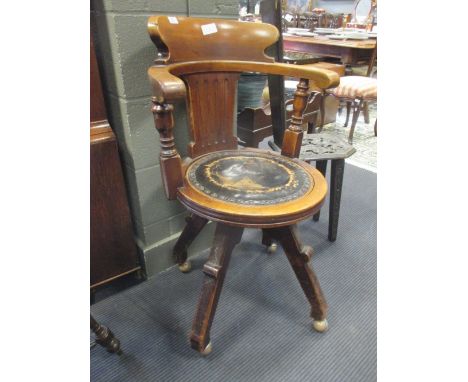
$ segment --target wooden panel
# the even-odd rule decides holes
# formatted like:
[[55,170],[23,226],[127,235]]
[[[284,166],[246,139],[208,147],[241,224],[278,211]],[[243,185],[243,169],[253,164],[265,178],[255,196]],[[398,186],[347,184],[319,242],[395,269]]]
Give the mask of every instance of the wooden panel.
[[139,269],[137,250],[133,236],[133,232],[121,165],[115,136],[108,122],[97,62],[92,40],[91,38],[90,73],[90,167],[91,204],[90,225],[90,283],[92,288]]
[[226,149],[233,149],[237,148],[237,139],[234,134],[234,111],[235,99],[237,92],[237,83],[239,78],[239,74],[218,72],[219,73],[209,73],[188,75],[184,77],[188,88],[188,109],[190,124],[190,131],[191,141],[188,148],[189,155],[193,158],[209,152]]
[[98,66],[94,48],[93,41],[91,38],[90,65],[90,106],[90,121],[93,122],[102,121],[107,119],[106,110],[103,97]]
[[91,287],[101,283],[107,280],[139,268],[136,250],[130,218],[130,212],[127,202],[115,137],[91,145],[91,217],[90,221],[91,231],[90,241],[91,257]]
[[[171,63],[185,61],[191,61],[209,58],[216,60],[250,60],[273,63],[274,59],[264,54],[265,49],[277,41],[279,37],[279,32],[274,26],[267,24],[252,23],[221,19],[212,19],[177,16],[177,23],[170,23],[167,16],[151,16],[148,20],[148,30],[151,38],[158,48],[159,53],[163,55],[162,62]],[[216,25],[209,34],[204,33],[202,27],[208,24]]]

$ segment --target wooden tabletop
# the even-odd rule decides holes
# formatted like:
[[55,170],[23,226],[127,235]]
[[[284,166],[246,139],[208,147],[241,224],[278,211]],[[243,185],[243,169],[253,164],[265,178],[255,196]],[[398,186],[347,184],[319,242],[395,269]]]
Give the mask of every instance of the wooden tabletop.
[[296,36],[283,36],[284,41],[307,43],[309,44],[324,45],[338,46],[359,49],[374,49],[376,45],[376,39],[358,40],[338,40],[330,39],[325,36],[308,37]]

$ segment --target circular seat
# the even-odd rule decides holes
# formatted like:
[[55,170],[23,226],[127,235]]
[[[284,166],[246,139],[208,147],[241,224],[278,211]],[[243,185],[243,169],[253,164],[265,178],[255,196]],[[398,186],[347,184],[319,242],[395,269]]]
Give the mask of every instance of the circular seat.
[[273,152],[255,149],[228,150],[209,153],[195,159],[187,168],[183,186],[178,191],[178,198],[189,210],[210,220],[220,221],[232,225],[256,227],[268,227],[289,225],[309,217],[319,210],[325,199],[327,187],[324,177],[313,167],[302,161],[285,157]]

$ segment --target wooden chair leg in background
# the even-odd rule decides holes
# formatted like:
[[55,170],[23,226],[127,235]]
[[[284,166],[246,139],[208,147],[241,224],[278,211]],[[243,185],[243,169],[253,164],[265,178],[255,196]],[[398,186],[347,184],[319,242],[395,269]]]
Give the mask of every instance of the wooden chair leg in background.
[[[319,160],[321,161],[316,161],[316,167],[319,172],[325,177],[326,177],[327,164],[327,160]],[[319,211],[313,216],[313,220],[315,221],[319,221],[320,215],[320,211]]]
[[91,314],[90,319],[90,326],[92,330],[96,336],[95,342],[105,348],[109,353],[115,353],[119,355],[123,353],[120,348],[120,342],[114,335],[111,330],[104,326],[99,324]]
[[376,118],[374,125],[374,134],[377,138],[377,120]]
[[311,306],[311,316],[313,319],[313,326],[316,331],[323,332],[328,329],[328,324],[326,318],[328,308],[317,278],[311,267],[308,264],[313,254],[312,247],[302,247],[297,235],[295,226],[274,228],[270,229],[272,236],[278,240],[283,248],[289,261]]
[[316,131],[320,132],[324,129],[323,128],[325,120],[325,103],[326,95],[322,93],[316,95],[319,96],[320,96],[320,125],[318,130]]
[[263,229],[262,232],[262,244],[266,246],[267,248],[267,253],[271,254],[275,252],[277,249],[277,245],[273,240],[268,231],[269,230]]
[[337,234],[340,206],[342,190],[344,171],[345,161],[344,159],[336,159],[331,161],[331,170],[330,193],[329,216],[329,220],[328,239],[332,242],[336,240]]
[[352,122],[348,139],[348,143],[352,145],[354,131],[359,117],[360,112],[362,108],[364,100],[363,102],[362,98],[357,105],[356,102],[353,102],[354,106]]
[[177,263],[180,271],[185,273],[191,271],[191,263],[187,259],[187,252],[188,248],[196,237],[201,231],[207,223],[209,221],[207,219],[200,217],[194,214],[190,215],[186,219],[187,224],[182,232],[175,245],[173,251],[173,255],[174,259]]
[[203,267],[204,279],[201,294],[192,327],[190,339],[192,348],[205,355],[210,353],[212,349],[210,338],[210,330],[215,313],[231,254],[236,244],[240,242],[243,232],[243,228],[229,226],[218,222],[216,229],[214,240],[208,260]]
[[363,104],[363,110],[364,120],[367,125],[370,121],[369,114],[368,102],[366,100]]
[[351,110],[352,102],[350,101],[346,101],[346,117],[344,127],[347,127],[348,125]]

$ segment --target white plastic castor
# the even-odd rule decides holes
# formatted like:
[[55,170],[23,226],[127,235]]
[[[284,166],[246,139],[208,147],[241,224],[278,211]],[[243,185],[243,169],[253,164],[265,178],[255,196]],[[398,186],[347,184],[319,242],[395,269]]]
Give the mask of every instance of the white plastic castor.
[[318,332],[324,332],[328,330],[328,323],[326,319],[322,320],[314,320],[313,323],[313,328]]
[[276,243],[272,243],[271,245],[267,247],[267,252],[268,254],[272,254],[276,252],[277,248],[277,244]]
[[206,356],[212,352],[212,343],[211,340],[207,346],[206,346],[204,350],[200,352],[201,355]]
[[186,273],[190,272],[191,268],[191,262],[188,260],[183,263],[178,265],[179,270],[184,273]]

